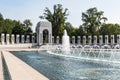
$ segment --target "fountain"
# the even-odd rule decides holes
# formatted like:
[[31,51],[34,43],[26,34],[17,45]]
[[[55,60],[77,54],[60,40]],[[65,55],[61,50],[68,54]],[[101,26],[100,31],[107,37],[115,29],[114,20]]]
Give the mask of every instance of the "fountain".
[[[53,35],[53,38],[51,34],[49,35],[51,35],[48,39],[50,38],[50,42],[52,42],[54,43],[53,44],[45,45],[40,46],[40,49],[38,49],[38,51],[27,52],[25,51],[17,52],[13,52],[13,54],[18,55],[18,57],[22,59],[24,61],[29,63],[32,67],[41,72],[51,80],[93,80],[117,80],[119,79],[120,71],[120,36],[119,34],[114,42],[114,37],[112,35],[111,42],[114,48],[111,48],[110,40],[108,35],[105,35],[105,38],[103,35],[99,35],[99,38],[96,37],[98,36],[88,35],[90,36],[85,35],[82,37],[83,36],[78,36],[78,38],[76,40],[74,34],[72,38],[72,45],[70,45],[69,37],[66,30],[64,30],[64,34],[62,38],[62,43],[63,44],[59,44],[59,38],[61,41],[60,37],[57,37],[57,41],[56,39],[56,36],[55,39]],[[42,44],[40,42],[42,38],[40,31],[38,30],[42,30],[42,26],[44,30],[44,24],[42,24],[41,28],[39,24],[38,23],[38,29],[37,33],[41,35],[39,35],[36,37],[38,38],[38,44]],[[50,27],[50,29],[47,27],[49,29],[47,29],[49,32],[52,32],[48,30],[53,30]],[[75,42],[78,42],[78,44],[75,44]],[[117,45],[115,42],[115,41],[117,41]],[[54,42],[55,42],[57,43],[56,45]],[[41,48],[42,49],[44,50],[41,51]],[[77,40],[79,41],[74,41]],[[46,24],[45,25],[46,27]]]
[[[76,47],[74,49],[72,46],[70,51],[70,44],[69,37],[67,34],[66,30],[64,30],[64,34],[62,40],[62,47],[60,44],[49,46],[51,45],[43,45],[42,47],[47,50],[39,51],[39,49],[36,53],[35,51],[31,52],[15,52],[17,56],[21,58],[22,60],[26,62],[34,68],[39,71],[47,75],[44,76],[46,76],[51,80],[70,80],[77,79],[79,80],[84,79],[80,76],[85,77],[85,80],[106,80],[110,79],[111,80],[117,80],[119,77],[120,73],[120,56],[119,51],[120,53],[119,47],[120,49],[120,44],[115,45],[115,49],[111,49],[109,45],[107,39],[105,45],[102,45],[102,37],[100,37],[101,39],[101,45],[97,45],[97,37],[94,45],[90,44],[86,44],[86,36],[83,37],[84,41],[83,40],[84,44],[82,45],[79,44],[78,46],[72,45]],[[96,75],[91,75],[91,74],[95,74]],[[26,59],[27,57],[27,61]],[[91,41],[90,42],[91,44]],[[40,67],[42,68],[39,68]]]
[[[91,61],[95,62],[93,61],[102,62],[100,61],[107,63],[120,63],[120,59],[117,57],[120,56],[118,53],[119,53],[119,51],[117,52],[116,50],[112,50],[110,46],[109,44],[108,46],[108,42],[106,39],[105,45],[100,45],[102,46],[97,45],[97,43],[93,44],[95,45],[89,45],[91,44],[87,45],[86,42],[86,38],[84,35],[84,41],[83,39],[84,44],[83,45],[79,45],[77,46],[73,45],[70,47],[69,35],[68,37],[66,30],[64,30],[64,34],[62,40],[62,46],[59,47],[58,45],[57,48],[59,48],[51,51],[48,51],[46,52],[52,55],[61,57],[70,58],[78,59],[83,60]],[[120,47],[119,44],[115,46],[114,49],[118,49]]]
[[[70,46],[69,35],[68,37],[67,32],[68,31],[64,30],[64,34],[62,38],[62,45],[58,45],[55,47],[58,47],[52,50],[49,50],[46,52],[52,55],[61,57],[70,58],[78,59],[82,60],[93,61],[102,62],[100,61],[111,63],[120,63],[120,59],[117,57],[120,56],[118,53],[119,53],[119,50],[117,49],[120,49],[120,44],[115,45],[113,48],[109,45],[108,41],[109,43],[108,39],[108,35],[105,36],[105,43],[103,46],[103,40],[101,35],[99,36],[100,40],[99,39],[100,44],[98,46],[97,40],[97,36],[94,36],[94,44],[91,43],[91,36],[88,37],[88,44],[86,44],[86,36],[83,36],[83,43],[81,46],[80,44],[76,46],[75,44],[75,37],[72,37],[72,40],[74,41],[72,41],[74,44]],[[77,40],[80,41],[80,40],[81,39]]]
[[64,30],[64,34],[62,38],[62,51],[70,51],[70,46],[69,35],[68,37],[67,32],[68,31]]

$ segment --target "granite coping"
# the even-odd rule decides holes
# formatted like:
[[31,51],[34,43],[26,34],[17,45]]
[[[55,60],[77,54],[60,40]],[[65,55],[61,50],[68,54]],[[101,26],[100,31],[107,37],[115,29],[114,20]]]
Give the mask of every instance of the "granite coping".
[[9,73],[11,78],[11,80],[50,80],[48,78],[41,74],[36,70],[34,69],[24,62],[9,52],[7,51],[2,51],[6,64],[8,68]]

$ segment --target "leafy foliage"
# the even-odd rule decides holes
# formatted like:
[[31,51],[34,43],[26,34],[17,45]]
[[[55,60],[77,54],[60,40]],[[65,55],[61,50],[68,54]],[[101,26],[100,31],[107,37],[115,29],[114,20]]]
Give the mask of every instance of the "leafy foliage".
[[[53,6],[53,11],[52,11],[47,7],[45,8],[45,12],[42,14],[44,15],[39,17],[42,19],[46,19],[52,23],[52,26],[53,36],[62,36],[63,34],[64,29],[66,29],[68,33],[68,34],[70,37],[73,36],[80,36],[87,35],[85,36],[92,35],[110,35],[114,34],[115,35],[120,34],[120,25],[118,24],[113,24],[111,23],[107,24],[104,22],[108,19],[107,18],[103,16],[104,11],[98,11],[96,7],[92,8],[89,9],[82,13],[82,18],[83,24],[78,27],[80,28],[75,28],[70,22],[66,22],[68,14],[68,9],[66,8],[64,9],[61,4],[58,4]],[[32,33],[32,29],[31,28],[32,24],[30,20],[28,19],[27,19],[22,22],[15,20],[8,19],[4,19],[4,18],[0,12],[0,33],[17,34],[30,34]]]
[[120,25],[118,24],[103,24],[101,28],[100,29],[100,34],[105,35],[113,35],[114,34],[115,35],[120,34]]
[[0,33],[3,33],[8,34],[6,33],[11,34],[31,34],[32,33],[32,29],[31,28],[32,24],[30,20],[28,19],[27,19],[22,23],[19,21],[8,19],[4,19],[1,13],[0,15]]
[[92,8],[91,8],[87,10],[87,11],[82,13],[82,17],[83,25],[88,34],[95,34],[99,29],[102,23],[103,21],[104,23],[107,19],[107,18],[103,16],[104,11],[103,13],[103,11],[98,11],[96,7]]
[[51,11],[50,10],[47,6],[45,9],[45,11],[43,15],[44,16],[40,16],[41,19],[45,18],[46,19],[52,23],[53,36],[62,36],[63,34],[64,28],[65,26],[65,22],[67,18],[68,14],[67,12],[68,10],[66,7],[64,10],[61,4],[56,4],[58,5],[54,5],[53,8],[53,12]]

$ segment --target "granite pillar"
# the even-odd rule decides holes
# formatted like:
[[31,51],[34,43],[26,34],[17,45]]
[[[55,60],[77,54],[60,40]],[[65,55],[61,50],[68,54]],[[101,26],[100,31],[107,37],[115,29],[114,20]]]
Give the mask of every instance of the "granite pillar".
[[114,45],[115,44],[114,35],[111,35],[111,45]]
[[21,43],[24,43],[25,41],[25,36],[23,35],[21,35]]
[[16,35],[16,43],[19,44],[19,36],[21,35]]
[[57,42],[56,40],[57,44],[59,44],[60,39],[58,35],[57,37]]
[[120,44],[120,35],[117,35],[117,44]]
[[83,36],[83,45],[86,45],[86,36]]
[[6,34],[6,44],[8,45],[10,41],[10,37],[9,34]]
[[29,43],[30,43],[30,35],[27,35],[26,38],[26,42]]
[[32,34],[32,43],[35,43],[35,38]]
[[108,45],[108,35],[105,35],[105,44]]
[[97,37],[98,36],[94,35],[94,41],[93,39],[94,45],[97,45]]
[[77,43],[78,45],[81,44],[81,40],[80,36],[77,36]]
[[15,42],[15,37],[13,33],[11,36],[11,44],[14,44]]
[[2,33],[1,36],[1,44],[4,45],[5,43],[5,34]]
[[88,44],[91,45],[92,43],[92,37],[90,36],[88,36]]
[[103,36],[101,35],[99,35],[99,45],[103,45]]
[[75,36],[72,36],[72,44],[75,44]]
[[54,45],[54,36],[52,36],[52,42]]

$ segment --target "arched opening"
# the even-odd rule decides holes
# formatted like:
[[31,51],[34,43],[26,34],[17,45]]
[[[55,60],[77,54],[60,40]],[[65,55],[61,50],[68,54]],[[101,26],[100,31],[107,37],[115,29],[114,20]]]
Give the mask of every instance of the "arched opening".
[[43,44],[48,43],[49,43],[49,32],[46,28],[44,31],[43,29]]
[[37,44],[40,45],[45,44],[52,43],[52,26],[50,22],[45,21],[41,21],[39,22],[38,23],[36,28],[37,36]]

